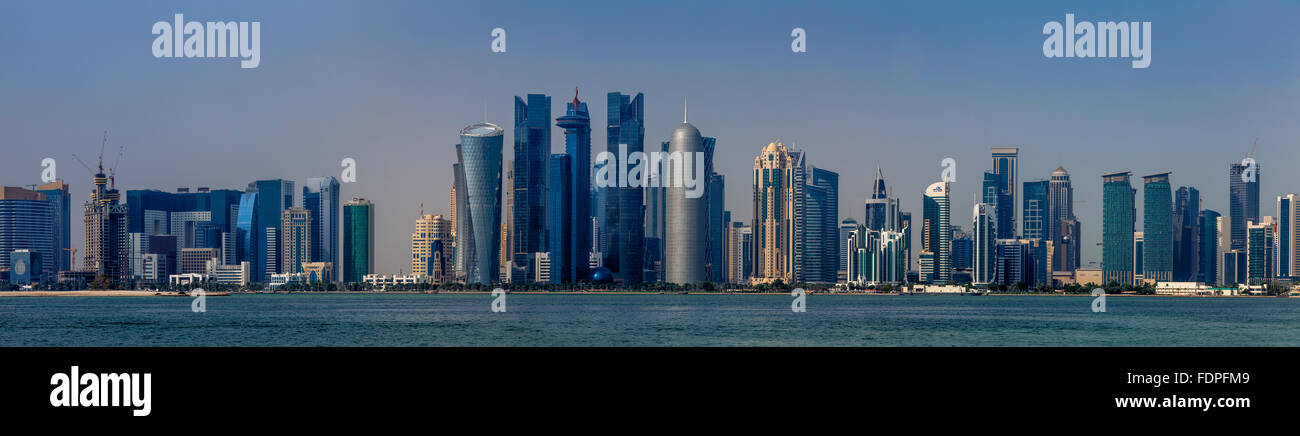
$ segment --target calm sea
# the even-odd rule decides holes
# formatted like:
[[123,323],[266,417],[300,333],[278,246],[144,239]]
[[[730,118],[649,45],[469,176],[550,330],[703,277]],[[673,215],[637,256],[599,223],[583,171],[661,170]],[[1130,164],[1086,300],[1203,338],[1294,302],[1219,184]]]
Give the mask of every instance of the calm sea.
[[508,295],[506,313],[492,313],[490,295],[297,295],[267,294],[208,297],[206,313],[192,313],[190,297],[86,297],[0,298],[0,345],[9,346],[1295,346],[1300,345],[1300,299],[1184,298],[1109,297],[1105,314],[1090,311],[1091,297],[973,296],[808,296],[804,314],[790,311],[791,296],[779,295]]

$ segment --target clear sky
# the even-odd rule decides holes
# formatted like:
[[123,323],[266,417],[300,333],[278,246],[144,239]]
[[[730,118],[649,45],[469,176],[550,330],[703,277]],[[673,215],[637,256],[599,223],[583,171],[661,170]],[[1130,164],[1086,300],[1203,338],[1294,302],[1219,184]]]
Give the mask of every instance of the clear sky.
[[[952,222],[969,228],[972,197],[990,163],[990,147],[1019,146],[1022,181],[1045,178],[1060,164],[1071,173],[1085,239],[1084,262],[1100,262],[1100,173],[1133,170],[1141,217],[1140,175],[1172,170],[1172,185],[1198,187],[1205,207],[1227,215],[1227,166],[1245,156],[1258,136],[1262,214],[1274,214],[1274,196],[1300,190],[1297,161],[1300,39],[1300,2],[871,2],[649,1],[499,2],[487,1],[61,2],[0,1],[0,157],[0,185],[38,184],[41,158],[54,156],[78,206],[88,198],[89,174],[70,158],[74,152],[93,165],[103,130],[109,130],[109,164],[119,144],[127,145],[117,176],[119,189],[242,188],[251,180],[338,175],[343,157],[358,160],[358,182],[343,185],[343,198],[364,197],[376,202],[378,273],[409,271],[409,236],[422,202],[429,213],[446,213],[458,130],[484,117],[506,128],[507,159],[512,151],[512,96],[540,92],[552,95],[557,117],[576,86],[592,106],[594,150],[604,148],[605,92],[646,93],[646,144],[664,141],[681,118],[683,98],[690,100],[690,120],[704,135],[718,137],[717,169],[727,177],[727,205],[738,221],[751,219],[752,158],[776,137],[807,152],[811,164],[841,173],[840,215],[859,218],[875,166],[883,167],[888,182],[919,221],[921,192],[939,177],[943,157],[958,160]],[[246,70],[230,59],[155,59],[151,52],[153,22],[170,21],[176,12],[198,21],[261,21],[261,65]],[[1080,21],[1151,21],[1153,54],[1149,69],[1132,69],[1127,59],[1048,59],[1042,55],[1043,25],[1073,12]],[[792,53],[790,32],[797,26],[807,30],[807,53]],[[507,30],[507,53],[491,53],[491,29]],[[83,245],[79,219],[74,219],[74,247]],[[553,129],[553,149],[563,150],[561,131]]]

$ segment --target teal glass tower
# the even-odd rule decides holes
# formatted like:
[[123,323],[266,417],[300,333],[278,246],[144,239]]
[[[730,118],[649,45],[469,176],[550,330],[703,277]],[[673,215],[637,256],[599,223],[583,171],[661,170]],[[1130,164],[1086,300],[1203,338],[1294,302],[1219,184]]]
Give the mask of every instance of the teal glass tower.
[[374,269],[374,205],[366,199],[355,198],[344,205],[343,210],[343,265],[342,280],[347,283],[354,283],[363,281],[365,275],[371,274]]
[[1168,172],[1144,176],[1144,188],[1143,227],[1144,241],[1142,257],[1143,261],[1142,270],[1145,279],[1159,282],[1173,280],[1173,213],[1172,193]]
[[1123,285],[1130,285],[1134,283],[1134,257],[1135,193],[1130,182],[1131,172],[1115,172],[1102,175],[1103,187],[1103,258],[1102,263],[1103,281],[1107,283],[1116,282]]

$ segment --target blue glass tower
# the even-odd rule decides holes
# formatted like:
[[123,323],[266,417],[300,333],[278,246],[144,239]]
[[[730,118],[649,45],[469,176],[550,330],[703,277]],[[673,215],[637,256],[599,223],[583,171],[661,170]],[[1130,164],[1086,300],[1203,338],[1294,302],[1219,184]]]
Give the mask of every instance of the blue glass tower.
[[572,239],[573,231],[571,195],[572,189],[571,156],[562,153],[551,155],[548,164],[548,199],[547,218],[548,246],[551,263],[551,283],[571,283],[575,281],[573,264],[567,251],[573,248]]
[[1132,285],[1134,281],[1134,270],[1135,192],[1130,182],[1131,172],[1116,172],[1102,175],[1103,185],[1103,258],[1102,263],[1103,279],[1106,284],[1117,282],[1123,285]]
[[71,206],[70,187],[60,179],[38,187],[37,192],[43,193],[52,206],[54,239],[53,258],[46,260],[46,267],[54,272],[72,270],[71,246]]
[[249,184],[246,193],[256,193],[256,226],[251,229],[253,242],[250,253],[252,282],[267,282],[272,274],[280,273],[280,224],[283,211],[294,206],[294,182],[280,179],[254,181]]
[[[619,169],[611,169],[618,187],[600,189],[607,194],[603,223],[609,238],[603,265],[611,270],[615,279],[630,284],[640,283],[643,279],[644,263],[645,216],[643,204],[643,187],[633,186],[629,180],[618,180],[625,174]],[[644,152],[644,96],[640,92],[634,97],[616,92],[607,93],[607,151],[617,157],[620,165],[631,166],[627,159],[631,154]]]
[[503,152],[503,129],[492,123],[478,123],[465,127],[460,134],[461,144],[457,144],[457,154],[464,173],[468,216],[458,216],[458,220],[469,220],[468,235],[457,234],[458,248],[464,240],[473,245],[466,266],[466,283],[490,284],[494,282],[499,268],[499,251],[500,247]]
[[1143,261],[1142,268],[1144,279],[1159,281],[1169,281],[1173,279],[1173,256],[1174,252],[1173,239],[1174,228],[1172,214],[1173,210],[1171,186],[1169,180],[1169,172],[1144,176],[1144,194],[1143,223],[1144,243],[1142,257]]
[[552,258],[552,270],[556,269],[556,264],[567,264],[562,268],[572,268],[575,277],[585,279],[589,276],[588,256],[593,246],[592,222],[591,139],[590,118],[586,103],[578,100],[575,89],[574,99],[567,104],[566,115],[557,119],[557,126],[564,129],[565,135],[566,154],[570,156],[570,176],[572,184],[570,192],[570,221],[573,226],[573,237],[568,239],[563,259]]
[[1220,260],[1217,249],[1219,237],[1217,222],[1222,215],[1213,210],[1205,209],[1200,212],[1200,259],[1199,272],[1197,281],[1204,283],[1218,283],[1218,264]]
[[[0,268],[13,268],[11,254],[17,250],[24,250],[42,260],[52,258],[55,241],[55,236],[52,205],[42,193],[17,187],[0,187]],[[50,278],[52,274],[44,274],[48,277],[36,277],[31,280],[40,281]],[[34,265],[23,265],[29,272],[37,270],[31,269]],[[45,268],[41,273],[50,273],[49,268]]]
[[[508,251],[516,266],[526,265],[532,253],[546,251],[547,245],[545,232],[547,191],[546,186],[547,166],[551,151],[551,97],[541,94],[529,94],[526,101],[515,96],[513,183],[513,196],[512,217],[513,237],[513,247],[501,247]],[[517,274],[516,281],[524,280],[523,274]]]
[[1175,193],[1173,217],[1173,281],[1192,281],[1197,279],[1200,262],[1200,246],[1196,242],[1200,235],[1200,213],[1199,190],[1189,187],[1180,187]]
[[836,262],[837,258],[835,251],[838,247],[835,241],[837,235],[839,178],[837,173],[822,168],[812,167],[810,182],[805,191],[807,197],[804,210],[806,219],[804,237],[805,263],[804,268],[805,280],[811,282],[835,283],[837,276]]
[[1028,239],[1048,239],[1049,235],[1048,229],[1049,215],[1049,180],[1023,182],[1024,190],[1022,216],[1023,227],[1022,237]]
[[[303,189],[303,207],[309,211],[310,217],[311,244],[309,257],[311,262],[326,262],[331,264],[336,272],[342,268],[339,255],[340,245],[340,182],[332,176],[317,178],[309,178]],[[340,274],[333,274],[336,280],[342,279]]]

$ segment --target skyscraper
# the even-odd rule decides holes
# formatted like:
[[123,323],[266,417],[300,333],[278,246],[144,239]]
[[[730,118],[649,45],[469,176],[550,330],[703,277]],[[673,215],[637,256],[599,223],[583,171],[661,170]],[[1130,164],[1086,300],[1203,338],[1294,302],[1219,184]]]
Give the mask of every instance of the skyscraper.
[[792,284],[795,278],[793,269],[794,211],[793,159],[786,147],[779,141],[768,144],[755,159],[753,183],[754,221],[752,226],[755,240],[754,247],[754,270],[751,280],[757,283],[773,282],[778,280]]
[[1300,195],[1294,194],[1285,194],[1277,197],[1277,265],[1275,269],[1277,277],[1295,277],[1300,276],[1300,256],[1297,256],[1297,250],[1300,250],[1300,233],[1297,229],[1297,222],[1300,218],[1300,210],[1297,206],[1297,200],[1300,200]]
[[1049,236],[1050,202],[1050,180],[1045,180],[1024,182],[1022,218],[1023,225],[1022,238],[1047,240]]
[[840,282],[847,280],[847,276],[849,253],[848,238],[850,234],[856,230],[859,224],[854,218],[848,217],[840,221],[838,236],[838,244],[837,277]]
[[1131,172],[1114,172],[1102,174],[1103,188],[1103,258],[1102,263],[1103,279],[1106,283],[1117,282],[1123,285],[1134,285],[1134,260],[1135,192],[1130,182]]
[[575,227],[572,200],[572,158],[567,154],[560,153],[550,155],[548,166],[548,206],[546,210],[548,223],[547,228],[549,253],[547,257],[550,263],[549,278],[551,283],[574,283],[577,279],[575,271],[579,264],[570,251],[579,248],[572,243]]
[[285,273],[298,273],[303,271],[302,264],[310,261],[310,256],[313,251],[313,247],[311,214],[307,209],[300,207],[292,207],[285,210],[282,214],[280,229],[281,241],[281,261],[280,272]]
[[923,251],[933,252],[933,268],[931,281],[935,283],[947,283],[951,278],[951,230],[950,209],[951,199],[950,184],[946,182],[936,182],[927,187],[923,197],[923,217],[925,233],[923,237]]
[[1246,222],[1259,220],[1259,183],[1261,172],[1258,164],[1253,165],[1253,168],[1237,163],[1230,164],[1229,178],[1230,186],[1229,211],[1231,222],[1231,249],[1242,250],[1246,249]]
[[1048,221],[1047,225],[1048,237],[1053,243],[1052,270],[1057,271],[1075,271],[1080,265],[1081,244],[1080,225],[1073,212],[1073,191],[1069,173],[1062,167],[1058,166],[1051,176],[1048,189]]
[[[529,264],[529,257],[533,253],[546,251],[546,178],[547,164],[551,154],[551,97],[543,94],[529,94],[526,101],[515,96],[513,182],[513,202],[511,209],[512,233],[513,246],[502,247],[503,251],[509,252],[516,267]],[[512,277],[513,281],[527,281],[525,277]]]
[[491,123],[476,123],[462,129],[460,133],[461,143],[457,145],[457,154],[464,176],[465,196],[468,214],[459,218],[468,223],[466,235],[458,235],[458,248],[464,242],[470,245],[469,257],[465,258],[466,283],[490,284],[495,282],[498,270],[501,219],[503,155],[503,128]]
[[803,233],[804,245],[805,275],[802,281],[831,283],[835,283],[837,267],[836,262],[838,245],[835,241],[837,237],[839,178],[838,173],[817,167],[812,167],[806,193]]
[[337,178],[330,176],[325,177],[309,178],[303,188],[303,207],[310,212],[312,245],[311,252],[311,262],[325,262],[331,264],[331,268],[336,269],[341,268],[339,253],[340,223],[340,185]]
[[1002,201],[994,205],[998,213],[998,223],[999,238],[1015,238],[1016,215],[1018,172],[1018,147],[994,147],[992,151],[992,172],[1002,176]]
[[1265,216],[1258,222],[1247,222],[1247,248],[1246,252],[1247,274],[1248,283],[1254,284],[1272,280],[1275,276],[1274,272],[1275,260],[1275,247],[1277,231],[1277,223],[1272,216]]
[[974,206],[973,215],[972,248],[971,266],[972,284],[988,284],[993,282],[994,264],[996,260],[996,214],[992,206],[985,203],[978,203]]
[[37,187],[36,191],[42,193],[51,204],[53,217],[54,246],[52,253],[53,257],[44,259],[46,263],[45,268],[54,272],[72,270],[71,247],[71,204],[70,187],[61,179],[57,180]]
[[1200,246],[1198,242],[1201,233],[1200,228],[1200,211],[1199,190],[1189,187],[1180,187],[1175,193],[1174,199],[1173,222],[1173,281],[1196,281],[1200,264]]
[[[564,242],[570,245],[564,250],[565,258],[552,258],[552,270],[560,269],[573,271],[575,280],[589,280],[589,254],[593,251],[592,212],[591,139],[590,118],[586,102],[579,101],[575,87],[575,97],[566,106],[566,114],[557,119],[557,126],[565,130],[565,153],[569,156],[571,189],[569,195],[570,208],[569,221],[573,226],[572,231],[573,237]],[[557,268],[557,264],[564,266]]]
[[[27,250],[21,257],[27,258],[33,256],[43,261],[54,258],[55,238],[55,225],[53,206],[44,193],[19,187],[0,187],[0,268],[9,269],[15,267],[11,263],[11,253],[20,250]],[[32,277],[36,281],[44,281],[54,277],[48,264],[43,266],[41,273]],[[36,270],[31,268],[19,275],[30,276]]]
[[[645,216],[643,204],[643,189],[627,180],[617,180],[623,173],[617,170],[613,172],[617,186],[604,188],[607,193],[604,222],[609,239],[605,254],[604,266],[610,269],[615,279],[628,284],[640,283],[643,279],[644,263]],[[625,164],[631,154],[644,152],[644,96],[640,92],[634,97],[617,92],[609,92],[607,96],[607,151],[618,157],[618,162]],[[725,279],[725,274],[719,274],[719,278]]]
[[415,229],[411,236],[411,274],[418,276],[427,276],[435,283],[439,283],[447,279],[449,262],[451,258],[450,242],[451,238],[450,221],[444,219],[442,215],[430,214],[424,214],[415,221]]
[[103,173],[102,162],[92,180],[93,187],[89,202],[84,205],[84,232],[83,269],[112,280],[127,279],[129,274],[128,206],[120,203],[120,194],[111,183],[115,184],[110,177]]
[[252,246],[249,260],[251,265],[252,282],[267,282],[272,274],[281,273],[280,232],[281,219],[284,210],[294,206],[294,182],[280,179],[252,181],[246,189],[245,193],[256,193],[257,228],[250,229],[252,233]]
[[871,186],[871,193],[865,201],[865,216],[863,224],[869,229],[878,231],[883,230],[889,230],[887,223],[889,220],[890,199],[888,197],[888,192],[881,169],[878,166],[875,178]]
[[343,281],[349,283],[361,282],[366,275],[373,273],[374,269],[374,207],[372,202],[361,198],[355,198],[345,204],[343,210]]
[[1014,213],[1015,206],[1009,192],[1005,188],[1007,174],[999,173],[987,170],[983,175],[983,180],[981,186],[981,192],[982,202],[988,205],[995,214],[995,227],[998,232],[998,239],[1008,239],[1014,237],[1014,229],[1007,229],[1003,226],[1012,225],[1012,217]]
[[[690,189],[685,184],[676,182],[695,178],[701,173],[693,167],[704,164],[702,138],[698,129],[687,121],[684,114],[684,120],[671,134],[669,153],[680,155],[680,160],[670,160],[664,175],[667,186],[665,207],[665,281],[680,284],[691,284],[707,281],[705,265],[708,248],[705,226],[708,222],[707,191],[704,196],[687,195]],[[697,185],[708,181],[696,179],[694,189],[703,188]]]
[[1173,280],[1173,255],[1174,251],[1173,238],[1174,231],[1172,214],[1173,210],[1171,186],[1168,173],[1158,173],[1142,177],[1144,181],[1144,194],[1143,223],[1144,245],[1142,270],[1145,280],[1159,282]]
[[1217,211],[1206,209],[1200,212],[1200,223],[1199,228],[1201,233],[1199,240],[1200,265],[1198,267],[1199,272],[1196,281],[1209,284],[1219,284],[1219,262],[1221,262],[1221,256],[1218,248],[1219,236],[1217,223],[1221,216]]

